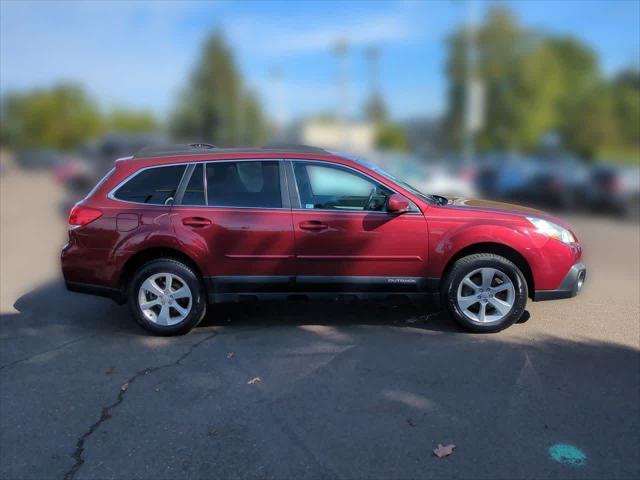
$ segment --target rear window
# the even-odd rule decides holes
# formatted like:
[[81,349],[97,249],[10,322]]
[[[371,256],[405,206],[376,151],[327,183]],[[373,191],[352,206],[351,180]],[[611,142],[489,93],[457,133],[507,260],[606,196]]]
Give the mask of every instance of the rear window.
[[206,168],[207,190],[208,206],[248,207],[261,208],[282,208],[282,199],[280,185],[279,165],[277,161],[244,161],[240,162],[223,162],[209,163]]
[[114,193],[114,198],[125,201],[158,205],[169,203],[167,201],[173,198],[186,167],[185,165],[175,165],[177,166],[156,167],[147,169],[142,171],[129,180]]

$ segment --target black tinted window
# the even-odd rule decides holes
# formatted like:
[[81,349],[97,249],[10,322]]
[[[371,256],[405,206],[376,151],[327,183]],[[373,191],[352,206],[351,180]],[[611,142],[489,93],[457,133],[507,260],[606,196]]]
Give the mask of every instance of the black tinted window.
[[182,205],[193,205],[197,206],[202,205],[206,205],[204,191],[203,164],[198,164],[193,172],[185,191],[182,200]]
[[281,208],[282,202],[278,161],[242,161],[240,162],[224,162],[208,163],[207,168],[207,189],[208,205],[214,206]]
[[387,198],[392,192],[385,187],[364,176],[342,168],[319,164],[296,162],[294,168],[295,175],[302,208],[307,209],[329,209],[353,211],[384,211]]
[[126,201],[151,204],[165,204],[168,199],[174,197],[177,188],[185,168],[184,164],[179,166],[157,167],[147,169],[140,172],[117,190],[114,195],[117,199]]

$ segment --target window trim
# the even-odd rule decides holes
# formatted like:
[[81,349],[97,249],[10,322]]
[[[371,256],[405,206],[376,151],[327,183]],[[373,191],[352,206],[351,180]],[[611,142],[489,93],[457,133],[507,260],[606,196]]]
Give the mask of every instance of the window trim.
[[[350,166],[334,162],[314,160],[310,159],[287,159],[289,166],[287,170],[294,185],[292,189],[292,210],[298,211],[311,212],[318,211],[351,214],[380,214],[397,216],[386,211],[366,210],[318,209],[320,208],[308,209],[302,207],[298,186],[295,175],[294,163],[302,163],[304,164],[311,163],[354,172],[359,175],[365,177],[377,185],[389,189],[394,193],[406,197],[393,188],[364,172]],[[422,216],[422,213],[418,206],[411,200],[407,198],[410,205],[410,211],[403,213],[403,215],[418,215]]]
[[[198,164],[203,164],[203,184],[205,191],[205,197],[206,205],[191,205],[182,203],[182,196],[174,202],[173,207],[204,208],[233,209],[271,210],[291,210],[291,203],[289,197],[289,192],[288,183],[285,177],[284,162],[282,159],[264,158],[244,158],[240,159],[229,159],[209,161],[195,162],[187,164],[193,166],[188,178],[183,178],[185,190],[193,172]],[[208,203],[206,167],[208,164],[231,163],[245,162],[272,162],[277,163],[280,183],[280,190],[282,206],[278,207],[239,206],[210,205]],[[184,194],[184,190],[180,193]]]
[[97,192],[114,173],[116,169],[115,165],[103,176],[85,196],[82,200],[86,200],[94,196]]
[[[115,201],[129,204],[142,205],[149,207],[171,207],[175,201],[175,197],[180,189],[190,164],[183,162],[177,162],[177,163],[157,165],[151,165],[142,168],[136,171],[127,177],[110,190],[106,197],[109,199]],[[124,185],[146,170],[157,168],[172,167],[176,166],[184,166],[185,168],[176,188],[176,192],[174,195],[174,202],[171,204],[155,204],[125,200],[115,197],[115,193]]]
[[185,191],[196,168],[197,168],[197,164],[193,163],[189,163],[181,181],[175,195],[174,201],[171,206],[181,204]]

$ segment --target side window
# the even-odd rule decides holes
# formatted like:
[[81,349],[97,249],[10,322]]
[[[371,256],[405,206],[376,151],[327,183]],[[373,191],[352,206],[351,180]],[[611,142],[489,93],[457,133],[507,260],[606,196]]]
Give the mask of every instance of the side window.
[[142,171],[136,175],[123,185],[115,192],[114,197],[120,200],[132,202],[160,205],[165,203],[174,196],[185,169],[186,165],[175,165],[177,166],[158,167],[150,168]]
[[293,165],[302,209],[331,209],[351,211],[384,211],[387,197],[392,193],[389,189],[365,177],[339,167],[328,166],[316,164],[297,162]]
[[204,185],[203,164],[198,164],[191,175],[189,182],[185,190],[181,203],[182,205],[197,206],[206,205],[205,196]]
[[241,161],[239,162],[214,162],[207,164],[206,170],[208,206],[214,206],[269,208],[282,208],[282,202],[279,165],[278,161]]

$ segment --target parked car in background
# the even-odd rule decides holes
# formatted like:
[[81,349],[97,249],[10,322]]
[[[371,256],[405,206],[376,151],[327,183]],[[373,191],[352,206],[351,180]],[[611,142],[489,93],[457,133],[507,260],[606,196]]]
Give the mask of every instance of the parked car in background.
[[69,219],[69,241],[60,254],[66,286],[73,291],[105,295],[128,304],[132,315],[142,327],[162,336],[186,333],[203,319],[209,302],[298,297],[323,298],[400,298],[440,300],[459,324],[472,331],[491,332],[505,328],[522,318],[527,300],[547,300],[571,297],[579,293],[586,276],[581,247],[573,232],[562,221],[537,210],[494,202],[459,199],[454,200],[422,193],[376,166],[311,147],[266,147],[254,149],[221,149],[200,144],[147,150],[115,162],[115,166],[71,212]]
[[590,186],[590,166],[578,158],[565,153],[526,155],[515,153],[502,153],[498,152],[480,156],[478,162],[478,172],[476,176],[476,187],[487,197],[508,200],[560,210],[579,210],[585,208],[587,204],[586,200]]
[[587,199],[592,210],[602,212],[610,212],[636,219],[640,217],[640,167],[623,167],[614,165],[603,164],[594,166],[590,174],[590,180]]
[[36,150],[20,150],[16,152],[14,162],[17,166],[26,169],[51,169],[56,165],[64,161],[64,155],[61,153],[53,150],[43,149],[38,149]]
[[81,147],[76,154],[68,156],[54,167],[54,176],[57,182],[66,189],[67,194],[61,206],[62,210],[66,212],[91,189],[94,184],[113,166],[113,159],[127,155],[146,146],[165,144],[164,137],[156,134],[111,133]]
[[458,157],[438,158],[440,157],[424,158],[416,155],[402,154],[376,153],[371,159],[371,163],[391,173],[399,178],[403,178],[421,191],[426,191],[433,194],[460,197],[471,197],[476,196],[474,181],[475,168],[472,164],[467,165]]

